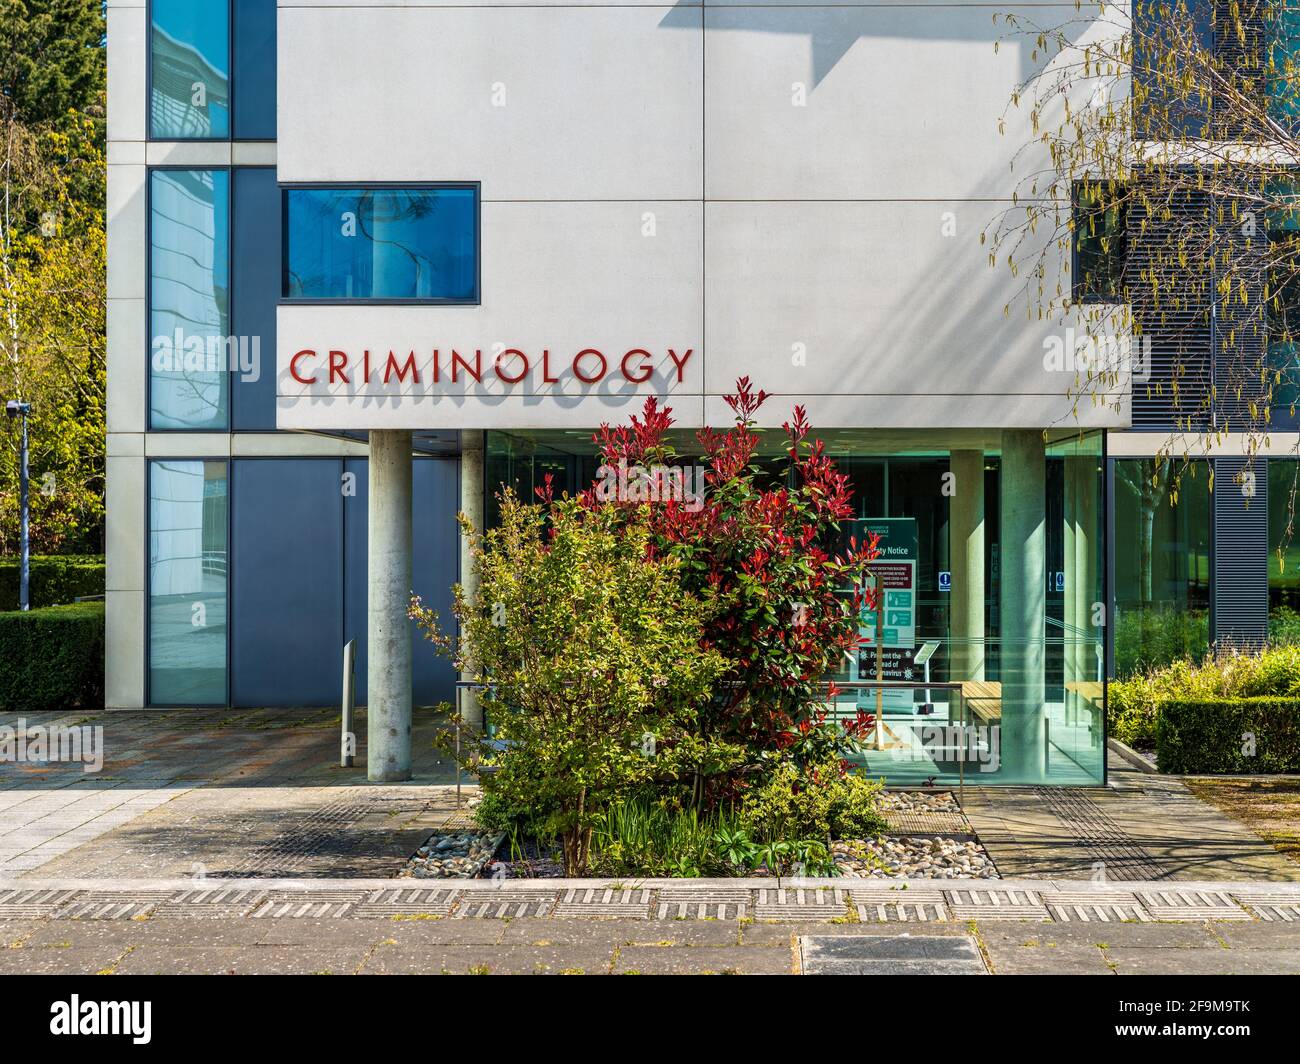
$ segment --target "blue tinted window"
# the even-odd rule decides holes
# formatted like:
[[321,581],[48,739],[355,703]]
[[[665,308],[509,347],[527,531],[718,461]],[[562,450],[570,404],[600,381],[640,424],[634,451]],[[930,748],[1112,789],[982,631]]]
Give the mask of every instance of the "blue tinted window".
[[284,293],[287,298],[355,300],[416,300],[458,302],[477,302],[478,194],[474,187],[339,189],[300,188],[286,190],[286,252]]
[[225,429],[229,423],[229,367],[241,365],[240,338],[229,335],[229,173],[224,170],[154,170],[150,182],[150,428],[155,429]]
[[150,136],[159,139],[229,138],[230,134],[230,57],[229,0],[152,0]]
[[228,479],[225,461],[168,460],[149,464],[149,699],[152,704],[206,705],[225,704],[227,648],[227,535]]

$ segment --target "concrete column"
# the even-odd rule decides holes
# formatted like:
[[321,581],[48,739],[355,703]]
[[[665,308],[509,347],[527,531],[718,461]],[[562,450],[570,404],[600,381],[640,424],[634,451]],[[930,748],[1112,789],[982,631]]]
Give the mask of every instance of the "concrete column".
[[1046,598],[1045,567],[1046,533],[1045,492],[1046,466],[1042,433],[1037,430],[1005,430],[1001,437],[1000,534],[1001,585],[1000,606],[1000,647],[1002,700],[1001,755],[1004,777],[1033,783],[1044,778],[1046,766],[1045,735],[1045,656],[1044,631]]
[[367,768],[369,781],[386,782],[410,779],[411,772],[412,660],[412,627],[407,615],[412,579],[412,455],[410,430],[373,430],[369,433],[368,530],[368,557]]
[[[482,531],[484,527],[485,433],[480,430],[462,430],[461,435],[460,487],[460,510],[468,519],[476,530]],[[478,601],[478,579],[473,567],[469,540],[462,535],[460,542],[460,582],[466,602],[472,605]],[[481,730],[483,725],[482,708],[476,691],[467,689],[461,694],[460,709],[462,720],[470,727]],[[467,669],[459,675],[462,681],[471,679],[476,669],[476,662],[466,660]]]
[[954,475],[954,493],[949,502],[949,549],[953,588],[950,593],[951,678],[959,681],[984,679],[985,597],[985,535],[984,456],[982,451],[953,451],[950,460],[950,470]]

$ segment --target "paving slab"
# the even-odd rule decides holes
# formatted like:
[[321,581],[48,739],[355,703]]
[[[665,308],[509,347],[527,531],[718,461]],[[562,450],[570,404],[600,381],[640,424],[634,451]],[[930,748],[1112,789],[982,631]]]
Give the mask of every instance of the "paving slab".
[[806,975],[984,975],[987,970],[975,941],[971,935],[954,935],[896,934],[890,935],[860,936],[800,936],[798,940],[800,971]]
[[516,945],[504,948],[477,946],[448,946],[436,951],[414,950],[404,947],[380,946],[368,956],[361,970],[361,974],[496,974],[608,974],[614,953],[613,947],[578,946],[570,947],[533,947]]
[[[657,920],[617,920],[612,922],[575,919],[524,919],[508,921],[500,929],[499,943],[504,946],[524,943],[536,945],[576,945],[602,941],[614,941],[621,945],[732,946],[741,944],[742,927],[737,921]],[[457,927],[470,922],[456,922]]]
[[1300,949],[1156,949],[1112,945],[1102,952],[1119,975],[1300,975]]
[[333,947],[306,949],[300,947],[258,946],[241,948],[221,947],[196,948],[178,952],[171,947],[147,945],[132,950],[114,969],[115,975],[152,974],[255,974],[278,975],[355,974],[366,958],[368,950]]
[[23,948],[0,950],[0,974],[44,975],[49,974],[94,974],[111,971],[127,950],[108,946],[98,947],[84,946],[61,948]]
[[1107,962],[1105,952],[1096,945],[1054,945],[1042,944],[1033,946],[986,942],[985,948],[991,970],[997,975],[1049,975],[1060,974],[1083,975],[1114,975],[1114,971]]
[[794,971],[793,949],[782,946],[766,946],[752,945],[723,947],[705,946],[641,946],[620,948],[613,970],[617,974],[735,974],[739,975],[790,974]]

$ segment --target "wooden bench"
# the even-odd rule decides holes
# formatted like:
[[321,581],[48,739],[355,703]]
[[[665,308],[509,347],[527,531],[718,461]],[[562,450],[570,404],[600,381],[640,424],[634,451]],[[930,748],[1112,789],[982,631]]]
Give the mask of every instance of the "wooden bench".
[[963,681],[961,687],[963,699],[972,718],[976,718],[985,723],[992,723],[1000,721],[1002,695],[1000,682],[990,681]]

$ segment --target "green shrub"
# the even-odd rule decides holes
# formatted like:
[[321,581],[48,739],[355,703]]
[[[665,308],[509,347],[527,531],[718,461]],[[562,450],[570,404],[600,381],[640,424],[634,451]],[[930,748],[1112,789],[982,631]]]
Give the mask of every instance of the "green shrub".
[[1163,706],[1170,701],[1206,701],[1274,696],[1300,696],[1300,645],[1271,646],[1257,654],[1226,651],[1207,656],[1199,665],[1184,660],[1125,680],[1112,681],[1108,688],[1109,735],[1129,744],[1149,748],[1156,745],[1157,724]]
[[723,814],[698,813],[694,808],[682,809],[669,807],[645,797],[624,802],[610,808],[594,831],[592,845],[592,873],[605,876],[714,877],[735,874],[736,869],[714,842],[720,830],[729,833],[733,826]]
[[824,838],[785,838],[763,842],[754,840],[728,813],[700,813],[692,807],[681,808],[658,802],[647,796],[611,807],[593,834],[591,867],[596,874],[605,876],[712,877],[745,875],[759,869],[778,875],[835,876],[839,872]]
[[1229,699],[1171,700],[1161,705],[1156,731],[1157,759],[1160,771],[1175,773],[1240,773],[1247,774],[1300,772],[1300,700],[1273,696]]
[[775,770],[766,781],[746,794],[740,810],[740,824],[754,839],[770,842],[796,839],[861,838],[877,835],[885,829],[885,820],[876,807],[882,784],[851,773],[843,773],[835,761],[804,772],[788,761]]
[[[77,598],[104,594],[105,585],[104,557],[92,555],[58,555],[54,556],[34,556],[30,559],[29,576],[30,606],[36,608],[71,603]],[[15,557],[0,558],[0,611],[17,610],[19,605],[20,568],[19,559]]]
[[626,518],[611,505],[591,509],[568,497],[549,506],[525,505],[507,491],[501,496],[500,525],[481,534],[464,522],[479,583],[478,603],[470,604],[459,584],[454,591],[460,638],[442,628],[436,615],[414,599],[410,612],[436,646],[453,655],[460,671],[473,667],[475,679],[489,685],[481,701],[500,741],[469,742],[456,752],[464,765],[481,774],[483,792],[496,795],[496,815],[526,808],[538,835],[561,840],[567,875],[585,875],[594,833],[610,808],[640,794],[652,783],[674,783],[729,754],[698,732],[697,707],[706,702],[728,662],[701,642],[708,606],[682,589],[680,561],[650,552],[649,528]]
[[104,667],[104,605],[97,602],[0,613],[0,709],[22,712],[103,707]]

